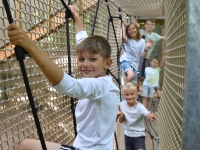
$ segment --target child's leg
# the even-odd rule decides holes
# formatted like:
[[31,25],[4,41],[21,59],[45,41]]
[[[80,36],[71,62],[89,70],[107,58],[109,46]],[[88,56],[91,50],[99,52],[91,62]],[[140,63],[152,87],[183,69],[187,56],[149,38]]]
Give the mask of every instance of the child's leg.
[[148,98],[148,87],[147,86],[143,86],[142,89],[142,94],[143,98],[142,102],[144,106],[148,109],[147,106],[148,102],[147,104]]
[[133,137],[129,137],[125,135],[125,150],[134,150],[133,139]]
[[134,80],[134,75],[135,75],[132,69],[129,69],[126,73],[126,82],[132,82],[133,78]]
[[141,74],[143,62],[143,58],[141,56],[140,61],[137,74],[137,88],[138,92],[140,92],[139,87],[140,87],[141,79]]
[[140,88],[141,77],[137,77],[137,92],[141,92],[140,91],[139,87]]
[[122,61],[121,63],[121,67],[120,65],[121,69],[123,69],[126,75],[126,80],[125,78],[126,82],[131,82],[134,78],[135,74],[130,64],[126,61]]
[[135,137],[133,143],[134,141],[134,150],[145,150],[145,136],[140,136],[142,137]]
[[148,109],[148,98],[147,97],[143,97],[143,98],[142,102],[144,106]]
[[147,105],[146,109],[147,108],[149,111],[151,107],[151,102],[152,98],[149,98],[148,96],[147,101],[146,107]]
[[[42,150],[41,144],[39,140],[33,139],[26,139],[22,141],[21,141],[18,147],[18,150]],[[49,142],[45,141],[46,146],[47,150],[60,150],[61,146],[61,144]],[[74,149],[75,150],[73,147],[72,150]]]
[[150,109],[151,107],[151,102],[154,96],[154,89],[156,88],[152,87],[149,87],[149,94],[147,102],[147,109]]

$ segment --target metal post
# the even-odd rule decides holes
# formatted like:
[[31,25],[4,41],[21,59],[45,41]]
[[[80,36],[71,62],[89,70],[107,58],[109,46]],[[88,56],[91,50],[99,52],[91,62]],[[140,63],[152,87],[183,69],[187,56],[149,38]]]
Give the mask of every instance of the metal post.
[[199,132],[200,124],[200,91],[199,93],[200,85],[200,68],[199,70],[200,63],[199,59],[200,55],[200,51],[199,47],[200,39],[199,35],[200,31],[199,32],[200,24],[199,25],[200,19],[199,17],[200,13],[200,9],[199,11],[200,1],[198,0],[186,0],[186,8],[187,12],[186,25],[186,56],[185,61],[185,86],[184,101],[183,122],[183,131],[182,150],[189,150],[199,149],[200,147],[200,130]]

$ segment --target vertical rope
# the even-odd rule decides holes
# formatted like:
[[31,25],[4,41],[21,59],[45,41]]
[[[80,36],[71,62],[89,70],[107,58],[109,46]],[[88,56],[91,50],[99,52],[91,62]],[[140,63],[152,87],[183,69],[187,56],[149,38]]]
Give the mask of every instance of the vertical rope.
[[[34,119],[38,134],[41,144],[43,150],[47,150],[45,142],[39,120],[35,106],[32,94],[27,75],[24,63],[23,59],[24,61],[25,57],[25,53],[26,53],[22,47],[17,46],[16,45],[14,49],[16,56],[16,57],[19,62],[23,78],[26,89],[30,104],[32,112]],[[7,15],[9,23],[9,24],[13,23],[13,21],[9,6],[7,0],[3,0],[3,2]]]
[[96,22],[98,12],[100,0],[98,0],[96,8],[95,15],[92,27],[91,35],[95,34],[94,33],[94,30]]
[[[68,19],[71,18],[73,19],[71,12],[71,11],[63,0],[61,0],[62,3],[66,10],[65,11],[66,28],[66,33],[67,43],[67,47],[68,63],[68,73],[71,77],[72,75],[71,62],[71,58],[70,43],[69,27],[69,23]],[[76,121],[75,115],[75,111],[74,98],[70,97],[70,103],[72,114],[73,119],[73,123],[74,129],[75,137],[77,136]],[[68,4],[70,4],[70,0],[68,0]]]

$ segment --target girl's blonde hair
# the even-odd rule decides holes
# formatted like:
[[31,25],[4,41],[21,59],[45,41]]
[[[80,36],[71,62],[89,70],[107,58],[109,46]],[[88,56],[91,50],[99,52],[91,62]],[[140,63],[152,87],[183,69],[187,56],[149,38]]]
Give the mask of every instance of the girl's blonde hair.
[[122,94],[123,94],[125,89],[129,89],[134,91],[135,93],[137,91],[135,86],[132,82],[129,82],[125,83],[125,84],[122,89]]

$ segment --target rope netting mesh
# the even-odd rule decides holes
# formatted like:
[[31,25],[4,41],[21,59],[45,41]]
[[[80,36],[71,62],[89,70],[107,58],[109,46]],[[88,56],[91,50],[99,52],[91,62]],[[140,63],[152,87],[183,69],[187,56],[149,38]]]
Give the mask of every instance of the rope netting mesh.
[[166,26],[167,46],[166,44],[167,54],[165,64],[164,79],[163,88],[163,92],[161,101],[159,105],[159,131],[161,140],[159,145],[160,149],[181,149],[182,141],[182,116],[183,112],[184,92],[184,83],[185,61],[185,55],[186,51],[185,46],[185,35],[186,13],[186,8],[184,0],[171,0],[169,1],[165,1],[165,7],[166,21],[165,19]]
[[[160,149],[179,149],[181,144],[182,126],[183,96],[184,88],[185,38],[185,6],[183,0],[170,1],[165,1],[166,26],[165,26],[167,38],[167,55],[165,67],[165,73],[162,98],[159,107],[159,123]],[[38,138],[38,135],[31,111],[23,79],[18,62],[15,57],[13,47],[8,40],[6,28],[8,23],[2,1],[0,1],[0,92],[0,149],[7,150],[16,149],[19,142],[26,138]],[[76,29],[74,22],[70,18],[69,25],[70,39],[66,39],[65,11],[60,0],[15,0],[14,2],[10,0],[10,6],[14,21],[23,28],[36,43],[42,47],[45,51],[64,71],[68,72],[67,40],[70,40],[71,47],[71,59],[72,75],[76,78],[81,78],[75,62],[77,58],[74,50]],[[45,140],[65,144],[72,145],[75,136],[74,131],[73,119],[71,109],[70,98],[57,93],[51,86],[33,60],[28,56],[24,61],[31,88],[40,122]],[[96,6],[97,0],[79,0],[72,3],[77,6],[85,27],[90,36],[96,11]],[[102,36],[107,37],[108,23],[108,12],[105,1],[100,1],[99,9],[95,26],[94,33]],[[112,55],[113,63],[110,69],[112,73],[117,77],[118,72],[117,61],[117,47],[113,30],[110,24],[108,40],[112,48]],[[116,137],[113,141],[114,149],[124,150],[124,143],[122,125],[116,123]],[[118,6],[109,0],[109,7],[112,15],[118,16]],[[117,34],[120,28],[118,19],[113,19]],[[120,46],[122,40],[118,39]],[[127,16],[124,12],[123,17]],[[113,80],[117,85],[117,81]],[[151,149],[153,149],[150,143]]]

